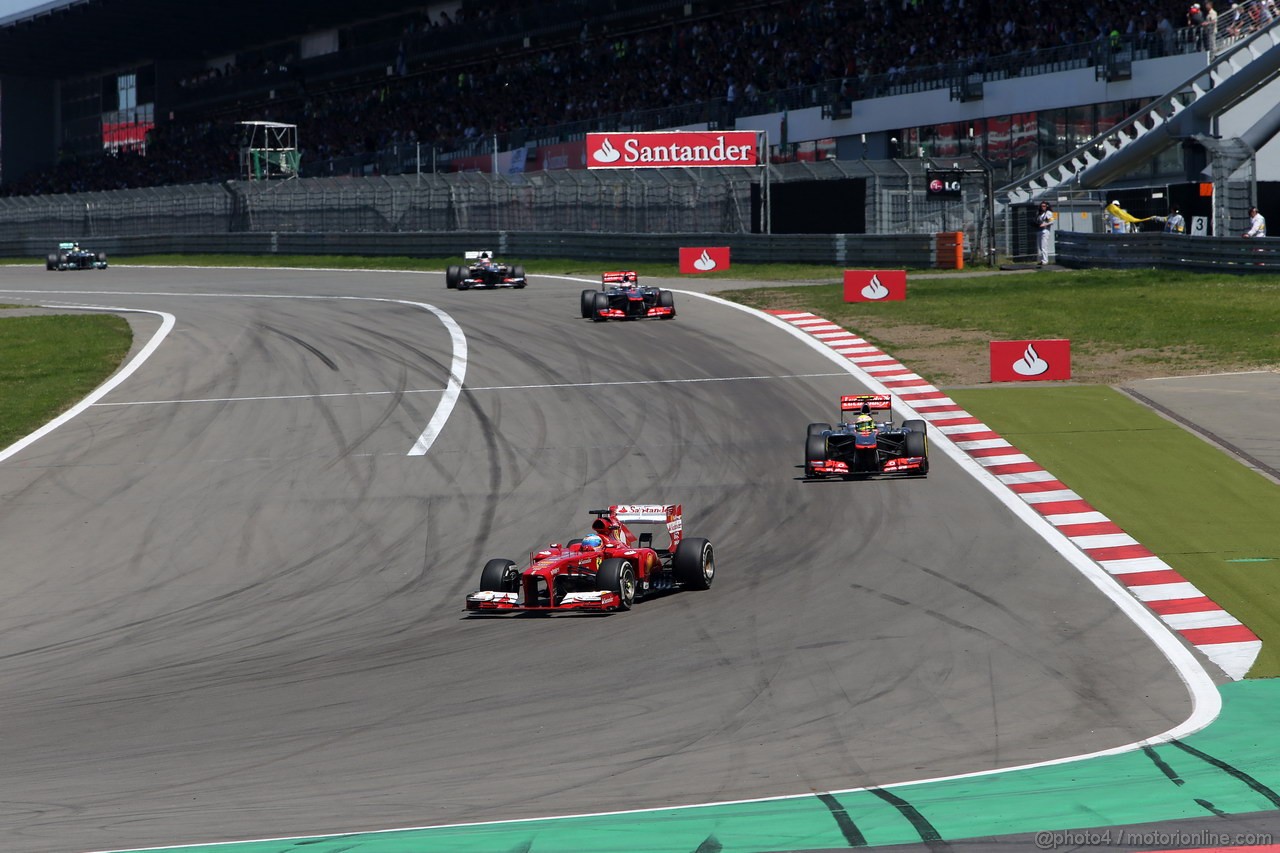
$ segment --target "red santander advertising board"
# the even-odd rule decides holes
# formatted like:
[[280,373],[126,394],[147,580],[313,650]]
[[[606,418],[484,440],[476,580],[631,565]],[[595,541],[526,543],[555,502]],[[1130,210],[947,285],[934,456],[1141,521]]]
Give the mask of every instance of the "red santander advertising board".
[[715,271],[723,271],[730,268],[730,247],[679,247],[679,273],[684,274],[696,274]]
[[1066,380],[1071,378],[1070,353],[1070,341],[1063,339],[1041,339],[1013,341],[989,341],[990,377],[992,382]]
[[666,131],[630,133],[589,133],[586,138],[587,168],[648,168],[758,166],[757,131],[719,131],[711,132]]
[[844,302],[861,302],[898,301],[906,299],[907,283],[905,270],[873,269],[845,269],[843,281]]

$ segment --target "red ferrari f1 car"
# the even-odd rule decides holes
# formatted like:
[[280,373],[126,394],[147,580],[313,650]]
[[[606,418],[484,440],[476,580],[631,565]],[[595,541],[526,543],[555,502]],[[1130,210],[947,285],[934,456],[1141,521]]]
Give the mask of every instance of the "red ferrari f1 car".
[[[714,550],[706,538],[683,537],[681,505],[617,505],[589,512],[596,517],[589,534],[566,544],[554,543],[532,554],[528,566],[522,569],[509,559],[490,559],[481,572],[479,589],[466,597],[466,611],[473,614],[495,614],[519,612],[550,613],[572,611],[628,611],[636,599],[657,592],[681,589],[708,589],[715,576]],[[651,532],[634,533],[627,525],[665,525],[670,542],[666,547],[654,547]]]
[[676,313],[673,292],[656,287],[640,285],[637,272],[631,271],[602,272],[601,290],[582,290],[580,298],[581,316],[597,322],[604,322],[611,319],[635,319],[648,318],[673,319]]
[[[925,420],[906,420],[899,426],[893,422],[890,395],[863,394],[841,396],[841,422],[834,426],[826,423],[809,423],[806,439],[804,466],[805,478],[817,478],[831,475],[852,476],[899,473],[926,475],[929,469],[927,432]],[[887,420],[876,421],[873,412],[888,412]],[[857,414],[846,422],[850,413]]]

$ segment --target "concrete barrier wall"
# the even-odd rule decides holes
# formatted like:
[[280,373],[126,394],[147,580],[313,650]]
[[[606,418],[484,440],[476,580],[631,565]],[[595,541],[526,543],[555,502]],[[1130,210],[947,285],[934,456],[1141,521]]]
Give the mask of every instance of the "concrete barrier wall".
[[[399,256],[430,258],[459,258],[466,249],[490,249],[505,259],[571,258],[623,265],[629,262],[677,263],[680,246],[730,246],[732,262],[829,264],[837,267],[932,268],[937,260],[933,234],[877,235],[645,234],[604,233],[508,232],[424,232],[352,233],[245,232],[216,234],[170,234],[82,238],[72,233],[61,239],[80,240],[85,249],[107,253],[108,258],[158,254],[235,254]],[[0,257],[26,257],[39,264],[57,246],[35,238],[0,239]]]

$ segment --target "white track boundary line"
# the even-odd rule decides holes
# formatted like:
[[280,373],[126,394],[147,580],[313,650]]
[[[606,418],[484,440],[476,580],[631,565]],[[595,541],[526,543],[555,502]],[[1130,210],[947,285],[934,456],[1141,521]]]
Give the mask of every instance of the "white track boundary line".
[[[60,291],[0,290],[4,294],[67,295],[173,297],[191,298],[274,299],[381,302],[407,305],[419,308],[435,315],[449,332],[452,348],[452,357],[448,381],[441,400],[427,426],[414,443],[406,455],[411,456],[425,455],[440,433],[452,412],[460,395],[467,368],[467,341],[462,329],[449,314],[430,304],[411,300],[383,297],[238,293],[119,291]],[[90,310],[117,311],[136,311],[128,308],[97,308],[82,306]],[[47,433],[42,429],[29,438],[33,441]],[[72,410],[76,415],[88,407],[79,405]],[[71,308],[77,306],[41,305],[52,308]],[[60,425],[66,421],[59,419],[47,427]],[[229,267],[217,269],[251,269]],[[0,460],[7,458],[0,454]]]
[[45,425],[6,448],[0,452],[0,461],[4,461],[52,432],[86,410],[108,393],[126,380],[152,355],[175,326],[176,320],[174,315],[166,312],[144,309],[101,306],[59,305],[58,309],[119,313],[144,313],[161,317],[161,327],[129,362],[75,405]]

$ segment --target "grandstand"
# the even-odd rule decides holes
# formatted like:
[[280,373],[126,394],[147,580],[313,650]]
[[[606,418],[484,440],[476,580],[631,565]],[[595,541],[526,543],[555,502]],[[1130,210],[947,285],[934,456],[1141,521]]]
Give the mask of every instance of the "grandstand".
[[[1068,164],[1077,148],[1118,149],[1149,128],[1125,121],[1147,109],[1158,122],[1184,109],[1245,62],[1260,73],[1246,96],[1184,128],[1168,143],[1106,182],[1137,213],[1163,213],[1171,201],[1232,231],[1230,192],[1273,209],[1280,167],[1260,117],[1278,100],[1273,82],[1280,60],[1265,51],[1227,53],[1274,22],[1273,0],[1253,0],[1222,11],[1218,33],[1187,26],[1181,5],[1150,1],[1114,10],[1033,3],[1012,10],[986,2],[843,0],[672,2],[656,0],[410,3],[388,0],[349,4],[284,0],[269,7],[241,2],[171,4],[160,0],[66,0],[0,20],[0,195],[21,198],[242,179],[254,126],[295,125],[303,179],[405,175],[490,169],[498,151],[517,173],[579,166],[585,132],[672,128],[753,129],[768,134],[771,152],[778,182],[813,183],[836,174],[850,192],[870,180],[854,220],[831,217],[831,228],[925,229],[941,217],[911,199],[922,187],[879,187],[886,170],[853,168],[857,162],[912,161],[907,176],[933,165],[985,169],[1015,203],[1028,203],[1036,193],[1077,193],[1084,188]],[[974,186],[955,217],[977,238],[986,200]],[[733,217],[746,230],[789,221],[785,209]],[[797,216],[831,191],[796,189],[791,195]],[[805,167],[823,159],[849,163],[833,173]],[[1205,183],[1219,185],[1220,210],[1201,194]],[[1059,177],[1017,187],[1048,167]],[[1117,127],[1135,127],[1125,138],[1105,136]]]

